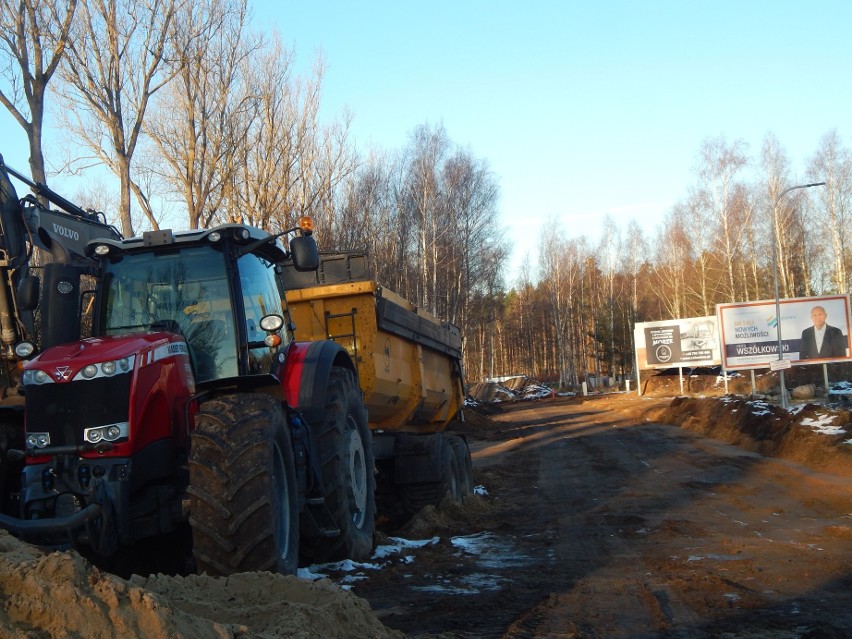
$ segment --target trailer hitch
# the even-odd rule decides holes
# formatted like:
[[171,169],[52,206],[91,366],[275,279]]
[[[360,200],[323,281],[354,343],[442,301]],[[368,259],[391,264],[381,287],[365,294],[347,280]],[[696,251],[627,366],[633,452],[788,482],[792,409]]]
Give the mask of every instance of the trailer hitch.
[[21,519],[8,515],[0,513],[0,526],[14,535],[25,538],[64,533],[71,537],[75,531],[82,528],[92,521],[101,516],[102,510],[100,504],[91,504],[73,514],[65,517],[54,517],[42,519]]
[[105,454],[113,449],[113,444],[106,442],[101,442],[97,444],[91,444],[56,446],[36,449],[28,448],[26,450],[14,449],[7,450],[7,458],[11,461],[20,461],[28,457],[55,456],[59,455],[76,454],[95,452],[99,454]]

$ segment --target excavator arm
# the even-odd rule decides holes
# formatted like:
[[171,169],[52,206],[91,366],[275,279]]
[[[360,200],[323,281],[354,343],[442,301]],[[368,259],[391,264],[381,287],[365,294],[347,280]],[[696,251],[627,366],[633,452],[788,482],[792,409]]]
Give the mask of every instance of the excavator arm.
[[[115,227],[107,223],[103,214],[84,210],[42,184],[34,182],[5,164],[0,154],[0,361],[5,361],[8,380],[0,386],[16,384],[14,368],[26,349],[16,353],[18,344],[32,342],[34,337],[33,311],[40,304],[42,322],[40,335],[42,348],[76,339],[80,336],[79,300],[80,278],[83,273],[93,273],[92,263],[85,255],[85,248],[89,241],[99,238],[123,239]],[[30,272],[34,247],[50,254],[43,268],[41,280]],[[19,199],[10,176],[28,185],[34,194]],[[50,209],[42,204],[43,199],[58,208]]]
[[[104,238],[119,240],[123,238],[114,226],[107,223],[104,214],[85,210],[56,193],[43,184],[34,182],[5,163],[0,154],[0,185],[2,189],[2,215],[0,219],[4,240],[2,249],[18,258],[23,248],[23,239],[28,239],[31,244],[50,253],[54,262],[85,261],[85,248],[90,240]],[[34,194],[19,200],[8,176],[14,177],[30,187]],[[49,209],[44,207],[35,196],[41,197],[60,209]]]

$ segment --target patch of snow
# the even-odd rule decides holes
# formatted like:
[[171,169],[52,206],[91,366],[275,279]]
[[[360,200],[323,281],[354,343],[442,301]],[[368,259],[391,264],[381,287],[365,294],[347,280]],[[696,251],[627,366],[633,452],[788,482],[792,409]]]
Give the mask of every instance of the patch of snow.
[[310,581],[317,581],[321,579],[326,578],[326,575],[317,572],[313,572],[310,568],[316,568],[316,566],[313,566],[305,568],[298,568],[297,573],[298,578]]
[[421,548],[428,545],[435,545],[441,540],[437,536],[426,540],[407,540],[402,538],[394,537],[388,539],[394,543],[390,544],[377,546],[372,556],[372,559],[383,559],[394,554],[399,553],[404,549],[414,549]]
[[836,415],[819,415],[818,419],[806,418],[802,419],[801,424],[803,426],[808,427],[818,433],[828,435],[837,435],[845,433],[846,431],[843,427],[830,425],[833,420],[835,419]]
[[526,564],[531,559],[527,556],[515,552],[514,547],[511,541],[502,539],[490,532],[484,532],[475,534],[450,538],[451,544],[465,553],[477,556],[477,564],[487,569],[509,568]]
[[[462,595],[475,595],[484,591],[500,590],[510,583],[512,569],[530,562],[531,558],[518,552],[512,540],[499,537],[489,532],[451,538],[450,543],[460,552],[455,556],[470,555],[480,570],[463,576],[455,574],[435,575],[431,585],[416,587],[417,591]],[[358,582],[369,579],[368,571],[382,569],[390,565],[409,564],[414,560],[413,554],[400,554],[405,551],[439,543],[440,537],[415,541],[390,537],[392,543],[378,546],[372,557],[380,563],[361,563],[348,560],[302,568],[297,572],[300,578],[314,581],[325,578],[333,579],[341,588],[349,590]],[[398,553],[402,556],[387,559]]]
[[846,381],[842,381],[838,382],[835,382],[830,385],[829,395],[848,396],[852,396],[852,382]]
[[[299,568],[297,572],[298,577],[306,580],[315,581],[326,578],[332,573],[356,573],[344,575],[338,583],[345,584],[368,578],[363,571],[380,570],[393,562],[387,561],[376,563],[356,562],[348,559],[338,562],[312,565],[306,568]],[[409,540],[394,537],[388,538],[394,543],[377,546],[372,556],[374,560],[386,559],[407,549],[415,549],[437,544],[441,539],[437,536],[424,540]],[[415,558],[411,555],[404,555],[399,558],[402,563],[411,564]]]

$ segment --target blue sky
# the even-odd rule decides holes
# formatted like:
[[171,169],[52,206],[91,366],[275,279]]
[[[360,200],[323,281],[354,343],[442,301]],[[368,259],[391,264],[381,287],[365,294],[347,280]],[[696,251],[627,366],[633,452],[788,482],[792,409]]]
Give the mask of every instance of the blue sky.
[[553,229],[547,222],[557,218],[567,234],[583,234],[595,242],[598,223],[608,214],[624,229],[634,217],[651,236],[665,215],[695,181],[695,158],[703,140],[720,135],[745,140],[756,157],[767,132],[773,132],[791,157],[793,174],[800,174],[824,135],[835,127],[848,145],[852,134],[852,48],[849,44],[852,2],[621,2],[440,0],[429,2],[273,2],[256,4],[256,15],[276,26],[305,62],[320,48],[328,65],[322,99],[331,113],[347,104],[354,112],[353,130],[360,147],[402,148],[417,124],[442,122],[452,140],[487,161],[501,185],[500,217],[514,244],[510,285],[525,254],[536,264],[536,237]]
[[[500,218],[513,247],[507,281],[511,285],[526,254],[535,266],[537,238],[553,229],[549,222],[556,219],[568,235],[584,235],[596,242],[599,223],[609,214],[622,229],[635,218],[652,237],[663,217],[695,181],[695,157],[704,139],[719,136],[745,140],[755,157],[767,132],[775,134],[791,159],[794,178],[803,174],[805,164],[827,132],[836,128],[845,144],[852,147],[852,48],[849,44],[852,2],[622,2],[435,0],[429,2],[252,0],[257,27],[276,28],[295,51],[306,73],[318,49],[325,55],[327,70],[322,96],[324,113],[334,117],[346,106],[354,113],[353,134],[359,148],[401,149],[416,125],[442,123],[451,140],[487,162],[501,187]],[[0,151],[13,167],[27,169],[23,133],[4,111],[0,116],[4,142]]]

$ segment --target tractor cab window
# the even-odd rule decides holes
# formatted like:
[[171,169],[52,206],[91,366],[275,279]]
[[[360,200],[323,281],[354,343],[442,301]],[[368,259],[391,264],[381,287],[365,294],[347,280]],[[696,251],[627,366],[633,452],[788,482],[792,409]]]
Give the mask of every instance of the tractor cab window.
[[106,265],[106,306],[103,316],[102,334],[113,335],[150,331],[166,331],[182,335],[189,345],[196,371],[196,380],[201,381],[237,376],[237,362],[236,335],[223,254],[210,247],[203,246],[158,253],[125,254]]
[[[273,314],[285,315],[283,303],[275,278],[274,265],[261,257],[251,254],[246,254],[239,259],[238,264],[241,291],[245,310],[245,326],[248,345],[249,361],[249,372],[257,374],[270,372],[273,363],[274,351],[264,344],[267,334],[260,326],[260,320],[266,315]],[[281,334],[282,340],[286,340],[285,335]]]

